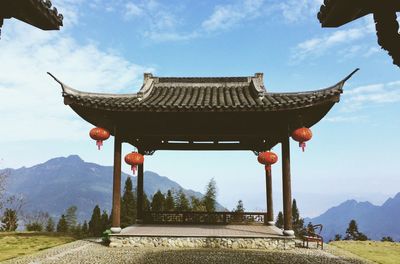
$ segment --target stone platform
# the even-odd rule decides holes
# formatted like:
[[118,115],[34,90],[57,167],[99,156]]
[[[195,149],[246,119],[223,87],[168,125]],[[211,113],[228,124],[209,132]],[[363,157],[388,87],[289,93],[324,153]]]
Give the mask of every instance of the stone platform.
[[140,247],[159,247],[182,248],[228,248],[237,249],[241,248],[246,249],[291,249],[295,247],[294,237],[283,236],[281,230],[273,226],[257,225],[161,225],[135,225],[123,229],[120,233],[110,235],[110,247],[121,247],[125,246]]

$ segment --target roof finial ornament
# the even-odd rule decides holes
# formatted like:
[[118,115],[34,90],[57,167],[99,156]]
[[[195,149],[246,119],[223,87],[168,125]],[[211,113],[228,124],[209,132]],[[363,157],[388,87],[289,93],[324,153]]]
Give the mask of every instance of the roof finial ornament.
[[261,73],[255,73],[255,77],[258,78],[262,83],[263,81],[263,75],[265,74]]
[[145,83],[150,79],[153,77],[152,73],[144,73],[144,83]]

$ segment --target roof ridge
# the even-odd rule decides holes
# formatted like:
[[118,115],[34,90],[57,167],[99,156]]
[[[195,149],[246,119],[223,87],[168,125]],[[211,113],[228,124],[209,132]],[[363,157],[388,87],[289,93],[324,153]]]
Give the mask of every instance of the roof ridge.
[[156,77],[155,75],[154,79],[157,79],[158,83],[189,83],[211,83],[215,82],[219,83],[230,82],[242,82],[249,83],[254,76],[243,76],[221,77]]

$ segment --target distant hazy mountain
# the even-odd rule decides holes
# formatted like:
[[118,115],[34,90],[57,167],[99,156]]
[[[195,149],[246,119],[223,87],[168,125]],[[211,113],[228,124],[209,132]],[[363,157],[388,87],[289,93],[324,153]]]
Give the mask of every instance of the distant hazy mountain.
[[331,208],[321,215],[317,217],[309,219],[310,218],[305,219],[306,224],[310,221],[315,224],[319,223],[323,225],[323,237],[328,240],[333,238],[335,234],[339,234],[344,235],[349,223],[351,219],[355,219],[358,225],[359,230],[367,235],[370,239],[379,240],[384,236],[390,236],[398,242],[400,239],[400,192],[394,198],[390,198],[381,206],[374,205],[369,202],[358,202],[354,200],[349,200],[335,207]]
[[[9,169],[10,173],[7,186],[7,192],[22,194],[25,198],[26,204],[23,209],[26,211],[35,211],[39,210],[49,212],[53,217],[58,217],[70,206],[75,204],[78,208],[78,217],[80,220],[89,219],[95,205],[98,204],[102,210],[105,209],[110,212],[112,201],[112,184],[113,166],[103,166],[93,163],[84,162],[78,155],[72,155],[66,158],[62,157],[52,159],[44,163],[28,168],[23,167],[19,169]],[[185,193],[188,197],[192,196],[201,197],[203,196],[200,192],[184,189],[177,183],[166,177],[162,176],[150,171],[144,171],[144,188],[149,199],[158,189],[165,193],[170,189],[178,190],[182,188]],[[122,175],[122,192],[124,187],[124,183],[128,175],[124,173]],[[136,177],[131,176],[133,181],[134,189],[136,186]],[[225,208],[218,204],[218,209],[222,210]]]

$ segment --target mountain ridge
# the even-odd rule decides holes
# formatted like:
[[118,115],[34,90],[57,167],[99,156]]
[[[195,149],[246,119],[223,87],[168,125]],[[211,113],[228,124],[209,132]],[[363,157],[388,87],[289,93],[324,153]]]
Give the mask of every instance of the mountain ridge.
[[396,223],[400,216],[400,191],[392,198],[388,198],[381,206],[375,205],[367,201],[359,202],[353,199],[345,201],[336,206],[331,207],[319,216],[312,218],[305,218],[305,223],[311,222],[314,224],[322,224],[323,226],[322,236],[327,240],[333,239],[336,234],[344,235],[349,223],[352,219],[356,220],[359,230],[368,236],[369,239],[378,240],[385,236],[390,236],[395,240],[400,241],[400,226]]
[[[53,217],[58,218],[69,206],[76,205],[78,208],[78,219],[81,221],[90,219],[91,214],[95,205],[98,204],[102,210],[105,209],[109,212],[111,211],[112,195],[112,188],[113,166],[104,166],[90,162],[86,162],[77,155],[71,155],[67,157],[57,157],[30,167],[23,167],[16,169],[4,169],[9,172],[9,176],[7,180],[7,193],[12,194],[22,194],[25,198],[24,211],[28,212],[37,211],[47,211]],[[182,189],[189,199],[191,195],[201,198],[203,194],[193,190],[184,188],[179,184],[165,176],[158,175],[157,173],[150,171],[144,171],[144,190],[149,199],[158,190],[165,193],[170,189],[178,190]],[[122,184],[121,189],[123,191],[125,181],[128,176],[132,178],[133,186],[135,189],[137,183],[136,176],[132,176],[122,172],[121,177]],[[219,211],[225,209],[220,204],[216,204]]]

